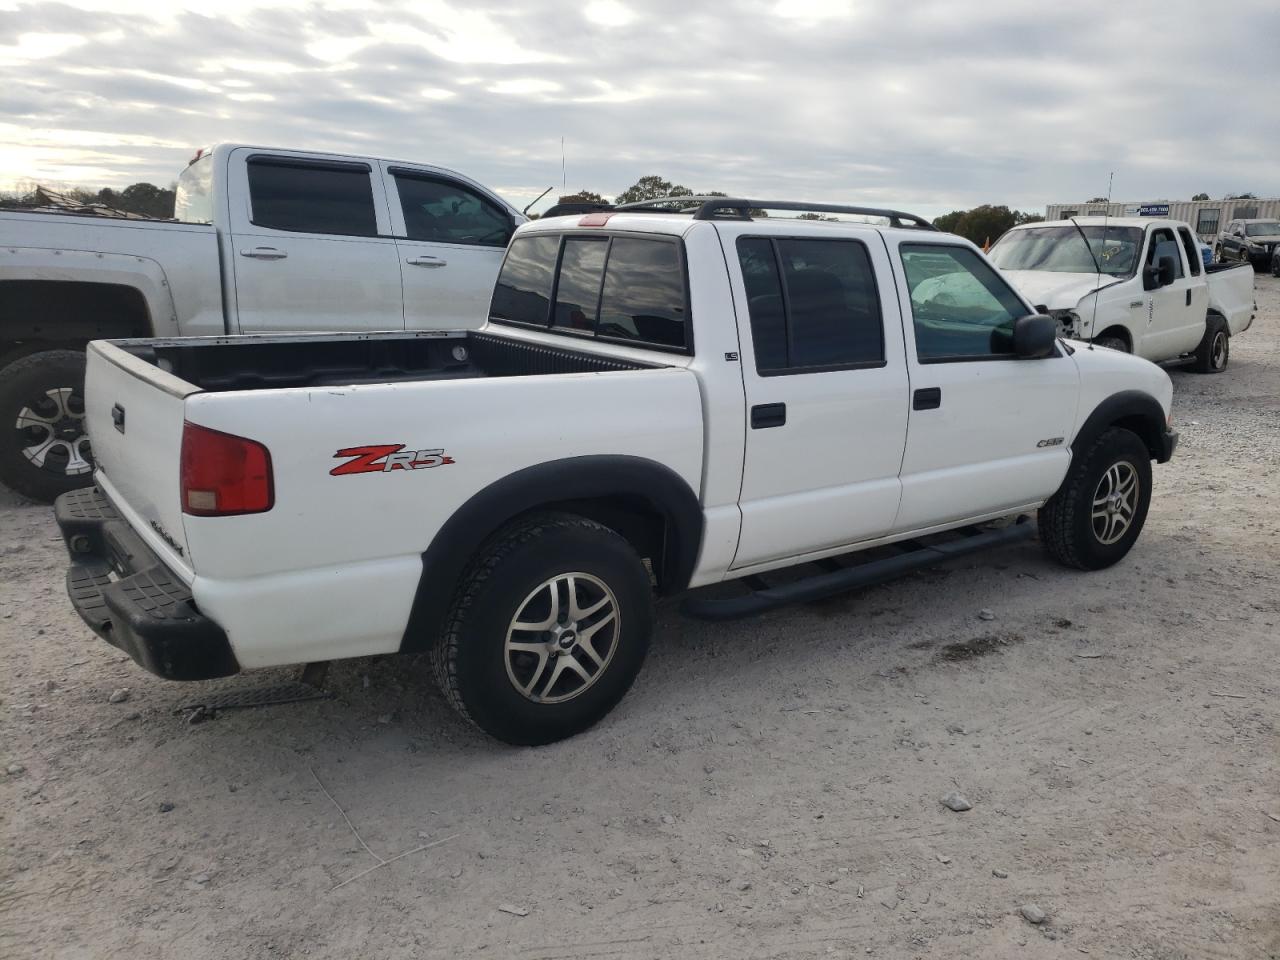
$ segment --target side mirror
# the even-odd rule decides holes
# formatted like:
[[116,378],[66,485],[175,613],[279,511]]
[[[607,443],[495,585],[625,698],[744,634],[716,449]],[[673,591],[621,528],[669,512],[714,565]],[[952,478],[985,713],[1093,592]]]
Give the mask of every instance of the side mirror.
[[1052,355],[1057,337],[1057,323],[1052,317],[1041,314],[1033,314],[1016,319],[1013,331],[1013,351],[1019,359],[1036,359],[1048,357]]
[[1170,256],[1162,256],[1158,258],[1159,286],[1163,287],[1172,284],[1176,278],[1176,261],[1174,257]]
[[1157,289],[1160,285],[1160,271],[1158,267],[1153,265],[1149,265],[1144,267],[1142,272],[1143,286],[1144,291],[1149,291]]

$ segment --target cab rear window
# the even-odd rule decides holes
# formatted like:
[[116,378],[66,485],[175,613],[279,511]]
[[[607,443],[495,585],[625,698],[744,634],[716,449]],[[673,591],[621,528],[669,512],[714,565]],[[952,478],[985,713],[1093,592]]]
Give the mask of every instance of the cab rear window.
[[513,240],[496,285],[490,315],[492,321],[551,328],[558,332],[684,352],[691,347],[684,263],[680,246],[675,238],[585,234],[523,236]]

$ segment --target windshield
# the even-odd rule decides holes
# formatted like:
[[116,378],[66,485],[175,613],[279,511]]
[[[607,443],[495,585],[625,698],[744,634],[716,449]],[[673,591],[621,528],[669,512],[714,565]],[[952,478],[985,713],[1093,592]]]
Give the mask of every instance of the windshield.
[[[1083,226],[1078,230],[1073,225],[1011,229],[990,251],[989,258],[1000,270],[1027,270],[1072,273],[1094,273],[1097,268],[1110,277],[1127,277],[1134,273],[1142,241],[1142,232],[1139,228],[1095,225]],[[1081,235],[1081,229],[1089,242],[1087,247]]]
[[1251,223],[1246,225],[1246,235],[1251,237],[1280,235],[1280,221],[1263,221],[1261,222]]
[[207,154],[188,166],[179,177],[176,190],[174,216],[178,221],[193,223],[212,223],[212,154]]

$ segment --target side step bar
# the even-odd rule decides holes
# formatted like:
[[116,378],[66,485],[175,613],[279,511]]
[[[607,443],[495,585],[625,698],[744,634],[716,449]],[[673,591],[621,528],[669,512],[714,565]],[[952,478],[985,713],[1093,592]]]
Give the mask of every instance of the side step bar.
[[744,596],[719,599],[686,598],[681,605],[682,613],[693,618],[711,621],[723,621],[755,615],[785,605],[819,599],[849,590],[883,583],[915,570],[968,554],[1029,539],[1034,535],[1035,528],[1024,515],[1015,523],[999,529],[973,532],[976,528],[966,528],[965,535],[957,539],[923,545],[901,554],[819,574],[778,586],[766,586],[758,577],[742,578],[763,585]]

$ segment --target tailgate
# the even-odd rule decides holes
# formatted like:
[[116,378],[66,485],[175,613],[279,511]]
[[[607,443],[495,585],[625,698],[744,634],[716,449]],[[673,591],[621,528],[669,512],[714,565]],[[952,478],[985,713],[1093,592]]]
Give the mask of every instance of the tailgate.
[[88,348],[85,397],[88,428],[99,484],[123,515],[156,553],[178,572],[190,576],[181,506],[179,471],[186,395],[198,392],[197,388],[107,341],[95,341]]

